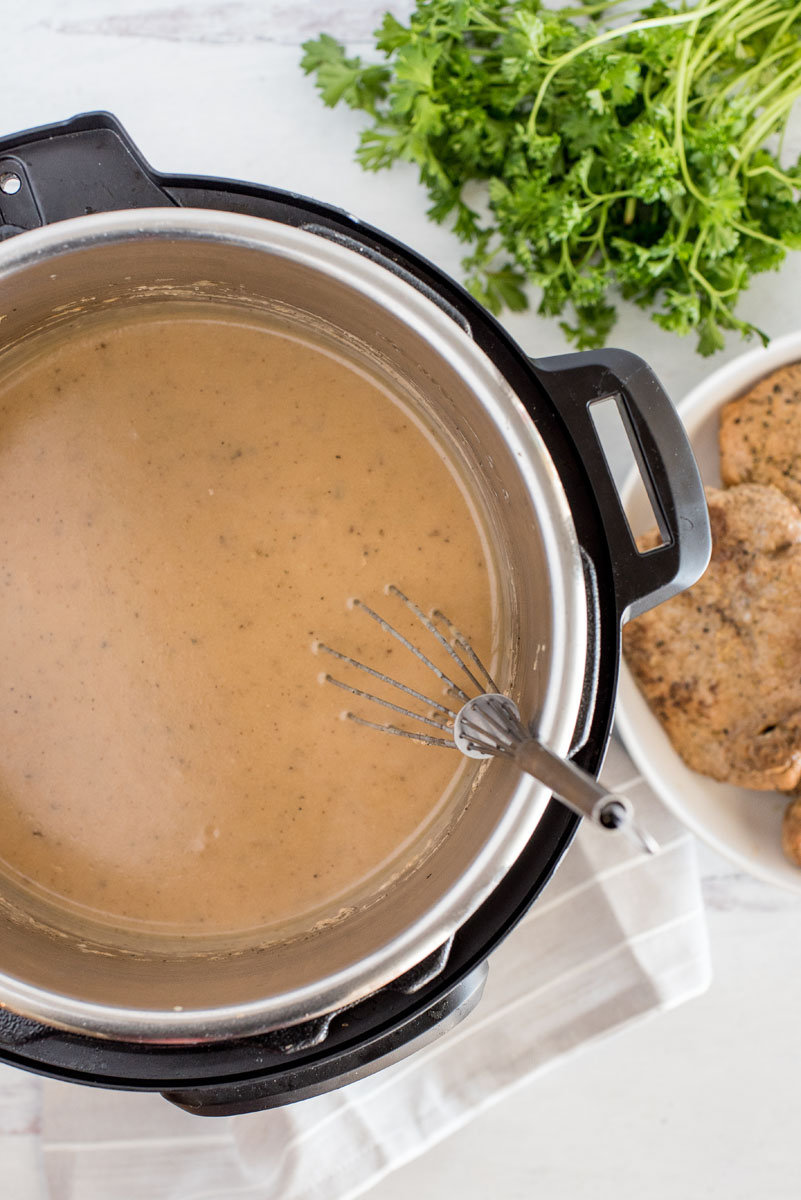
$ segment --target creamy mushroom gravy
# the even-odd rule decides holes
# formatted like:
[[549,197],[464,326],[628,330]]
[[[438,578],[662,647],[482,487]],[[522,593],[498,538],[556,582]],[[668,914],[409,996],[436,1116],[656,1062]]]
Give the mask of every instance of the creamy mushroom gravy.
[[386,612],[385,584],[393,580],[423,606],[440,605],[467,632],[481,654],[493,655],[496,591],[485,535],[466,487],[411,403],[334,350],[240,313],[236,319],[205,306],[165,308],[74,327],[46,350],[5,368],[0,383],[0,565],[2,577],[0,636],[0,870],[32,895],[120,929],[185,934],[239,932],[328,915],[372,880],[379,887],[415,853],[476,767],[451,750],[426,748],[340,720],[345,695],[318,678],[332,663],[310,653],[316,637],[437,694],[436,681],[346,600],[354,594]]

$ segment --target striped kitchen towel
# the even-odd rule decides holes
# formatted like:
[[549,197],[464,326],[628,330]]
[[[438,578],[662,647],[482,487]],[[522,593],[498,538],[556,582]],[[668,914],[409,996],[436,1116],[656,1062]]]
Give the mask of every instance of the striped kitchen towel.
[[620,838],[584,824],[551,883],[525,919],[492,956],[486,991],[477,1008],[461,1025],[424,1050],[386,1070],[331,1094],[269,1112],[211,1121],[173,1109],[158,1096],[103,1092],[49,1081],[43,1084],[42,1141],[44,1170],[40,1200],[242,1200],[346,1200],[363,1195],[391,1170],[414,1158],[565,1055],[657,1011],[670,1008],[704,991],[709,981],[709,956],[693,839],[662,806],[639,777],[619,743],[613,741],[603,774],[606,785],[633,798],[640,821],[659,841],[660,852],[649,859]]

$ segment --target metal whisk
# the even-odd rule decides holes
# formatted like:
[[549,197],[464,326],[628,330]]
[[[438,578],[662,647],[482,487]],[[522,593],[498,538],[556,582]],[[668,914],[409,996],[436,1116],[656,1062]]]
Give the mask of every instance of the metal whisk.
[[372,721],[347,711],[347,719],[376,730],[411,739],[424,744],[457,749],[471,758],[509,757],[519,768],[548,787],[557,799],[580,816],[584,816],[606,829],[618,829],[642,850],[653,854],[658,848],[654,840],[635,823],[633,806],[626,797],[609,792],[594,777],[547,748],[522,722],[518,707],[511,698],[503,695],[466,638],[439,609],[428,616],[396,586],[390,584],[386,593],[401,600],[458,666],[476,694],[471,695],[389,622],[361,601],[354,598],[350,604],[366,614],[435,674],[459,704],[458,709],[432,698],[391,677],[335,649],[318,642],[315,649],[351,666],[426,706],[426,714],[357,688],[325,673],[324,680],[357,697],[379,705],[436,731],[439,736]]

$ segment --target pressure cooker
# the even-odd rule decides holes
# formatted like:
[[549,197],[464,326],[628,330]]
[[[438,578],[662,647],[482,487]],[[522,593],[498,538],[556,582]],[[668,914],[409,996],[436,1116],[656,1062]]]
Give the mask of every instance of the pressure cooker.
[[[672,405],[646,363],[628,351],[600,350],[531,359],[469,294],[412,250],[337,208],[274,188],[225,179],[166,175],[152,170],[113,115],[94,113],[0,139],[0,362],[5,351],[62,328],[83,311],[172,299],[229,303],[317,326],[382,362],[428,398],[436,421],[469,464],[489,520],[509,594],[522,701],[544,741],[592,774],[600,769],[612,727],[622,623],[694,583],[709,560],[710,536],[703,490],[687,439]],[[227,1115],[271,1107],[325,1092],[384,1067],[446,1032],[478,1003],[495,948],[543,890],[576,831],[577,818],[542,787],[500,762],[481,781],[494,803],[470,806],[443,838],[434,869],[411,871],[363,910],[302,935],[208,954],[125,953],[43,924],[6,897],[0,897],[0,1060],[64,1080],[159,1093],[198,1115]],[[663,544],[640,554],[599,438],[592,406],[602,400],[616,404],[654,508]],[[526,669],[537,647],[537,671]]]

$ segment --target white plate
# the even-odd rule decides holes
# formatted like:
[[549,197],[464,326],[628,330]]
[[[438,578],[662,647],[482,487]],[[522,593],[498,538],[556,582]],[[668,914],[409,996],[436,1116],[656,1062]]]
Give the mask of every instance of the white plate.
[[[659,797],[693,832],[744,871],[769,882],[801,894],[801,867],[793,867],[785,858],[780,845],[781,818],[788,799],[784,794],[748,790],[716,782],[689,769],[678,755],[639,690],[626,664],[622,664],[616,714],[617,727],[633,760]],[[679,405],[679,411],[693,447],[704,484],[720,486],[717,434],[719,408],[776,368],[801,360],[801,332],[772,341],[769,346],[744,354],[712,374]],[[639,534],[655,524],[639,476],[630,476],[623,489],[624,505],[634,533]]]

